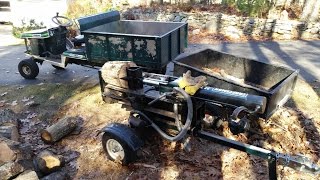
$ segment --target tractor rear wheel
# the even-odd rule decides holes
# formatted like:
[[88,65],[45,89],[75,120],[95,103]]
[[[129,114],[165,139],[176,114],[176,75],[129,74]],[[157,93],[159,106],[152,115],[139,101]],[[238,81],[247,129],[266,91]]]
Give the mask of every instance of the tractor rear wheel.
[[20,75],[24,77],[26,79],[35,79],[35,78],[39,73],[39,68],[37,64],[34,60],[30,59],[27,59],[23,60],[19,63],[18,68]]

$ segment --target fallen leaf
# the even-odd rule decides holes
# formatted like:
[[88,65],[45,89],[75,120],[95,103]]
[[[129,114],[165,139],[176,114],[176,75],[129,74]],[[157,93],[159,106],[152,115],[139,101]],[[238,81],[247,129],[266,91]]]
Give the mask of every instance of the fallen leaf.
[[11,105],[12,106],[16,106],[17,105],[17,101],[16,100],[12,102]]
[[26,103],[25,106],[30,106],[36,103],[34,101],[30,101]]
[[18,89],[23,89],[24,87],[25,86],[20,86],[16,89],[20,90]]
[[5,92],[1,94],[0,95],[2,97],[8,94],[9,93]]
[[51,100],[55,99],[55,96],[53,95],[48,99]]
[[37,115],[36,113],[31,113],[33,114],[29,114],[27,117],[27,119],[31,119],[38,116]]
[[29,101],[29,98],[24,97],[24,98],[20,101],[25,102]]

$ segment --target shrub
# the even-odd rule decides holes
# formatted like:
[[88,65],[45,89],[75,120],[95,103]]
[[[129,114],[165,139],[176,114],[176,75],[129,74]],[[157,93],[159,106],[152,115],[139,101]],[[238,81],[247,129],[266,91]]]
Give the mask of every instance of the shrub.
[[33,19],[30,20],[26,22],[24,21],[26,20],[22,20],[21,25],[22,26],[17,27],[13,27],[12,32],[15,37],[20,38],[22,33],[25,32],[37,29],[46,28],[43,23],[43,22],[38,23]]
[[270,9],[272,5],[271,1],[269,0],[223,0],[223,4],[224,4],[228,6],[236,7],[240,12],[248,16],[255,17],[265,17]]

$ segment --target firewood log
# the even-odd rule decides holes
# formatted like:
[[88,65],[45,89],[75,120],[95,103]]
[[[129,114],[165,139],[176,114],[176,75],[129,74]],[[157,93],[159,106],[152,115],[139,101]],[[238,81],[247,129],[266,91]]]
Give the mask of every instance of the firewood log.
[[0,167],[0,178],[3,179],[8,179],[12,178],[17,175],[21,173],[24,169],[19,163],[15,162],[9,162],[1,166]]
[[64,162],[62,157],[54,154],[50,151],[46,150],[44,150],[36,156],[34,160],[34,164],[36,168],[37,171],[39,171],[44,174],[49,174],[58,170],[61,168]]
[[62,119],[61,119],[56,123],[44,130],[42,130],[41,135],[42,140],[46,143],[53,143],[58,141],[62,138],[70,133],[77,127],[78,119],[77,117],[66,117]]

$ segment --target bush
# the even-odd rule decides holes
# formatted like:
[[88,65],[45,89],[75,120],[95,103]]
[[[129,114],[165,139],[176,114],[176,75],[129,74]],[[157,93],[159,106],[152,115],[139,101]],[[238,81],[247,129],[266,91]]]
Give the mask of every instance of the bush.
[[66,15],[68,18],[75,19],[81,17],[98,13],[107,11],[112,9],[112,2],[110,1],[106,1],[88,0],[71,0],[73,1],[69,2]]
[[13,28],[12,32],[15,37],[20,38],[22,33],[25,32],[37,29],[46,28],[43,23],[44,22],[39,23],[39,24],[33,19],[32,19],[27,22],[24,21],[26,20],[22,20],[21,26],[19,27],[13,27]]
[[248,16],[255,17],[266,17],[266,16],[272,5],[271,1],[269,0],[223,0],[223,4],[237,8],[240,12]]

